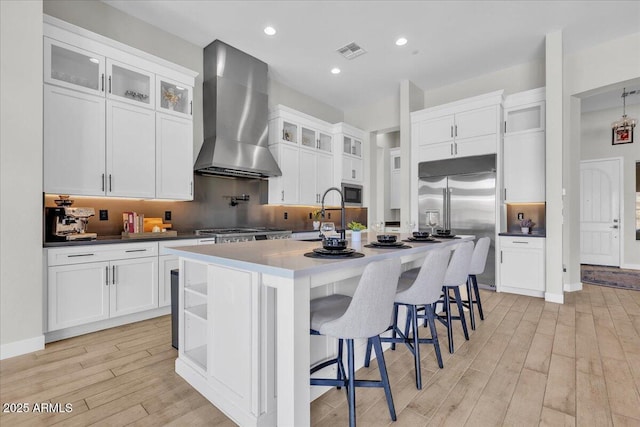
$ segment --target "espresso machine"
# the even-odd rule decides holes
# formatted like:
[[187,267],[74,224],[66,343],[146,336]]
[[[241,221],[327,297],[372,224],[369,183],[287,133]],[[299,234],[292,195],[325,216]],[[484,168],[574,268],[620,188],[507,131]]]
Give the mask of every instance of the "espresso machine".
[[89,217],[95,216],[95,208],[63,206],[57,207],[49,207],[45,208],[45,216],[46,220],[45,229],[47,241],[65,241],[88,240],[93,240],[97,238],[97,234],[86,232]]

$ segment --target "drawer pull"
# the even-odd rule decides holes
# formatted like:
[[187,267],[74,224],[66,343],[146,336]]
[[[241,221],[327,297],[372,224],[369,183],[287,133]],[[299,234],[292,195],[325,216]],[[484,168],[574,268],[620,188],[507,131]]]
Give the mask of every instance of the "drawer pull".
[[529,242],[525,241],[514,241],[511,243],[524,244],[529,244]]
[[66,256],[71,258],[74,257],[79,257],[94,256],[94,254],[92,253],[87,253],[85,254],[78,254],[68,255]]
[[129,253],[138,252],[144,252],[148,250],[146,249],[136,249],[132,250],[126,250],[125,252]]

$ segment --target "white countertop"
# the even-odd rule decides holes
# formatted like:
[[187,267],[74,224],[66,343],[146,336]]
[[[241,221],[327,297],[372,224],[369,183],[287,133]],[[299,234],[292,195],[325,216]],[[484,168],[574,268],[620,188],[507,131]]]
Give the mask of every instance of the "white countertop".
[[[362,234],[362,242],[353,244],[349,240],[349,246],[366,256],[359,258],[313,258],[305,257],[303,253],[310,252],[315,248],[321,247],[321,242],[307,242],[288,239],[231,243],[227,244],[204,245],[169,248],[167,251],[183,257],[199,261],[284,277],[293,278],[333,271],[337,265],[341,267],[356,267],[365,265],[371,261],[389,258],[410,256],[414,257],[432,249],[451,246],[466,240],[471,240],[475,236],[459,236],[461,239],[442,239],[441,243],[433,243],[405,242],[411,249],[379,249],[363,247],[368,243],[366,234]],[[399,236],[399,240],[410,236],[404,234]]]

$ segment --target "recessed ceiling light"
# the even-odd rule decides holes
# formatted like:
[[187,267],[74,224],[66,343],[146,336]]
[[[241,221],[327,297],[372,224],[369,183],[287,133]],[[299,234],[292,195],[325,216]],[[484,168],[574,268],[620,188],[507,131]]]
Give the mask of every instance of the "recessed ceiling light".
[[339,68],[335,67],[331,69],[331,73],[334,74],[338,74],[342,71]]
[[270,26],[268,26],[264,28],[264,33],[267,35],[272,36],[276,34],[276,29]]
[[395,43],[398,46],[404,46],[409,41],[406,38],[402,37],[401,37],[397,39]]

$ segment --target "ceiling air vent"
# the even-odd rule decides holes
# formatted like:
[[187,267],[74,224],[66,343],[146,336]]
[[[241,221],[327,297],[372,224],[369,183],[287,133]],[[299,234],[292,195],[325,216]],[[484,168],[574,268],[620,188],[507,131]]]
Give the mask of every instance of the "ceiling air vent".
[[354,42],[352,42],[341,48],[336,51],[347,59],[351,60],[367,52],[364,49]]

